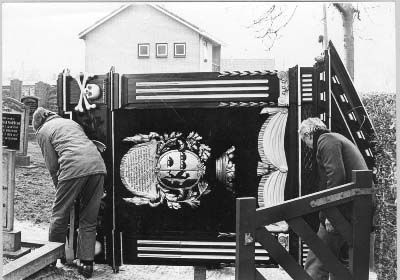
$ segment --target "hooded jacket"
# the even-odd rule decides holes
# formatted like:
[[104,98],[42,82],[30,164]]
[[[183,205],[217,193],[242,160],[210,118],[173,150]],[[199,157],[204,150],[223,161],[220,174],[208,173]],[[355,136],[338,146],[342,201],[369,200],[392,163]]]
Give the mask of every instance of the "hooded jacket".
[[106,174],[106,168],[102,158],[94,143],[88,138],[80,125],[74,121],[69,119],[64,119],[57,115],[52,115],[46,119],[42,125],[38,129],[36,133],[36,137],[44,158],[46,166],[49,171],[56,187],[59,181],[68,180],[85,176],[97,174]]

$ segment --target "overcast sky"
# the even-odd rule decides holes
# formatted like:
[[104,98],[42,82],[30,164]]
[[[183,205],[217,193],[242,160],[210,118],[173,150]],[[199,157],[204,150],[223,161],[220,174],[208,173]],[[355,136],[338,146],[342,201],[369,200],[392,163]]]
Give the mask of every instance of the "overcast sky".
[[[2,3],[2,52],[3,82],[9,78],[21,78],[22,73],[27,77],[36,78],[47,81],[67,67],[73,72],[84,71],[84,43],[77,34],[124,3]],[[318,35],[323,34],[322,13],[322,3],[279,3],[289,17],[296,8],[293,18],[283,31],[272,49],[268,51],[268,43],[256,38],[256,28],[249,28],[255,19],[273,3],[253,2],[182,2],[176,3],[168,2],[159,4],[210,33],[224,43],[222,50],[222,58],[274,58],[276,70],[285,70],[296,65],[313,66],[315,57],[322,52],[322,46],[318,42]],[[359,8],[361,21],[355,21],[355,87],[362,92],[378,91],[383,92],[395,92],[395,19],[394,2],[380,3],[366,2],[356,4]],[[328,3],[327,19],[329,36],[339,53],[343,54],[342,24],[339,13]]]

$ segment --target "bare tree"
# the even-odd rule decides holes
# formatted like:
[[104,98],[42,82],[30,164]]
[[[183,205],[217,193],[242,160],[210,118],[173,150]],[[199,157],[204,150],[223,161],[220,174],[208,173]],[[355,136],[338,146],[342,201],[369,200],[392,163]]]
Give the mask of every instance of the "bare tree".
[[256,19],[253,22],[251,27],[256,27],[256,37],[263,39],[264,43],[266,41],[268,50],[272,49],[276,41],[280,38],[280,34],[285,27],[289,24],[295,13],[297,8],[297,4],[292,11],[288,11],[286,6],[278,5],[274,4],[269,6],[268,10],[266,11]]
[[353,31],[354,19],[356,18],[360,21],[360,11],[354,7],[351,3],[344,3],[340,4],[338,3],[334,3],[333,6],[338,10],[342,17],[343,27],[344,43],[345,65],[349,73],[350,77],[354,80],[354,35]]
[[[257,28],[256,33],[258,38],[268,41],[267,46],[268,50],[272,49],[276,40],[280,38],[280,34],[284,28],[288,25],[296,12],[297,6],[291,10],[288,10],[286,6],[273,4],[263,14],[253,21],[252,26]],[[353,25],[355,19],[360,19],[360,11],[350,3],[334,3],[333,6],[338,10],[342,17],[344,36],[344,42],[345,64],[350,76],[354,80],[354,40]]]

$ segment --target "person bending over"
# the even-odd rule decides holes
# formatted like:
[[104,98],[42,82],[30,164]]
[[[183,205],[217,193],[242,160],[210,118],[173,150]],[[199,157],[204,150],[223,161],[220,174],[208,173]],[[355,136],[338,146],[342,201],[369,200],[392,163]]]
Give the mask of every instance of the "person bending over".
[[[352,170],[368,170],[367,165],[362,155],[356,146],[349,140],[341,134],[330,132],[319,118],[308,118],[301,123],[299,130],[299,134],[303,142],[316,153],[316,158],[318,169],[318,174],[320,179],[319,186],[319,191],[339,186],[352,181]],[[327,245],[335,256],[338,257],[342,246],[346,244],[341,236],[332,226],[330,222],[320,212],[320,224],[317,234]],[[329,280],[329,273],[323,263],[318,259],[314,253],[310,250],[307,257],[304,268],[314,280]],[[351,209],[346,205],[339,208],[343,214],[347,219],[351,219]],[[336,278],[331,274],[331,280]]]
[[103,195],[103,188],[106,169],[104,162],[96,146],[86,135],[80,125],[72,120],[63,118],[51,111],[40,107],[33,113],[33,127],[36,132],[36,138],[42,152],[46,166],[52,178],[56,191],[51,213],[49,233],[49,241],[65,243],[70,211],[74,205],[74,200],[79,199],[79,228],[76,257],[80,260],[77,272],[88,278],[92,277],[96,237],[96,230],[97,218],[101,199]]

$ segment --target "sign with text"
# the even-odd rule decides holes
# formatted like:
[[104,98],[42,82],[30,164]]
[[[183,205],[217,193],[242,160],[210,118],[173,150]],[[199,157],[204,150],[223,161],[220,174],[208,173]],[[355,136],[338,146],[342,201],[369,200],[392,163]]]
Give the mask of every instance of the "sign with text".
[[26,155],[28,142],[27,141],[27,132],[29,117],[29,107],[25,105],[17,100],[8,97],[4,97],[2,104],[2,135],[3,133],[2,141],[2,145],[10,149],[16,150],[18,155]]
[[21,115],[19,114],[15,114],[3,113],[2,116],[2,126],[3,140],[2,145],[5,146],[10,149],[18,150],[20,145],[21,127]]

